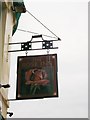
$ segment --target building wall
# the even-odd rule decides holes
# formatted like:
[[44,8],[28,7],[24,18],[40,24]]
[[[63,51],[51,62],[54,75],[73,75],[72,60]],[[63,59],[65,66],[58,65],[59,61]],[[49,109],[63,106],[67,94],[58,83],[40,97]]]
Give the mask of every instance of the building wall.
[[[11,41],[12,37],[12,31],[14,23],[13,14],[12,10],[11,9],[12,2],[2,2],[1,4],[0,2],[0,7],[1,11],[0,16],[1,16],[0,21],[0,28],[3,28],[0,31],[0,84],[8,84],[9,82],[9,76],[10,66],[10,62],[9,57],[10,59],[10,54],[8,54],[8,50],[9,48],[8,43]],[[8,89],[2,88],[0,88],[0,100],[2,105],[0,106],[2,106],[1,110],[1,114],[2,114],[5,119],[7,115],[7,109],[9,106],[9,104],[7,100],[8,98]],[[2,8],[1,6],[2,4]]]

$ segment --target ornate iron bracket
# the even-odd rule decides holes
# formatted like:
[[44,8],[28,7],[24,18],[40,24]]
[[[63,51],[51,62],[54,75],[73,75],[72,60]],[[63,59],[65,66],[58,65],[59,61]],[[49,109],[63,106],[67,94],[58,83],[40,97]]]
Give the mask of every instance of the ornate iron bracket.
[[[21,45],[21,49],[19,50],[10,50],[7,52],[17,52],[24,51],[35,50],[39,50],[52,49],[58,49],[58,47],[53,47],[53,41],[58,42],[56,41],[60,41],[60,38],[59,38],[56,40],[44,40],[42,36],[43,35],[34,35],[36,36],[32,36],[31,40],[26,42],[10,43],[8,44],[11,45],[20,44]],[[41,48],[32,48],[32,44],[37,43],[39,43],[42,42],[42,44]],[[33,41],[34,38],[40,38],[43,40],[41,41]]]

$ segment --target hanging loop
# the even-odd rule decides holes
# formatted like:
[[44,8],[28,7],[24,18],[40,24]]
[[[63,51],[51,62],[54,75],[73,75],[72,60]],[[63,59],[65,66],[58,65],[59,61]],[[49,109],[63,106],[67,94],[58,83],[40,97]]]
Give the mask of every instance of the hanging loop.
[[49,55],[50,49],[47,49],[47,55]]
[[28,53],[26,50],[26,57]]

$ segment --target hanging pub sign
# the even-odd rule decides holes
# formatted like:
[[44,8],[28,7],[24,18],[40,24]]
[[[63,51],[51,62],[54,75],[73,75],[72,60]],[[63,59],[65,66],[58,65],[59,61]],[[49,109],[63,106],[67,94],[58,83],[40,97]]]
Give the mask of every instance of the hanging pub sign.
[[[30,15],[37,21],[46,29],[50,32],[53,36],[42,34],[37,33],[35,32],[29,31],[22,29],[16,29],[22,32],[24,32],[28,33],[33,34],[31,38],[27,41],[15,42],[16,43],[12,42],[8,44],[11,46],[13,46],[8,51],[8,53],[21,52],[25,52],[26,54],[26,56],[18,56],[17,65],[17,82],[16,95],[16,99],[8,99],[11,100],[16,100],[40,98],[53,97],[58,97],[58,91],[57,74],[57,54],[49,54],[49,50],[56,49],[58,49],[57,45],[56,47],[56,42],[61,40],[59,37],[46,26],[32,14],[27,10],[23,11],[26,12]],[[47,50],[47,55],[38,55],[28,56],[28,51],[34,51],[41,50]],[[17,11],[19,9],[12,8],[13,11]],[[19,46],[15,48],[16,45],[18,45]],[[32,39],[37,39],[36,41]],[[20,12],[20,8],[19,11],[17,12]],[[39,41],[38,39],[39,37]]]
[[39,98],[54,97],[58,97],[58,92],[57,75],[57,54],[49,54],[45,55],[25,56],[20,56],[18,57],[17,66],[17,86],[16,99],[30,99]]

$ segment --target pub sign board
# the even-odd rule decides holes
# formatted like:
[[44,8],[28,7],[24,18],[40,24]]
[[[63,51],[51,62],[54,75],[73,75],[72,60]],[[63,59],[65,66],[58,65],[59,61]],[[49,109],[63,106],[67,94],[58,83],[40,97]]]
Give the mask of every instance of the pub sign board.
[[48,55],[43,55],[27,56],[18,56],[17,65],[17,84],[16,99],[30,99],[43,98],[58,97],[58,90],[57,73],[57,54],[46,54]]

